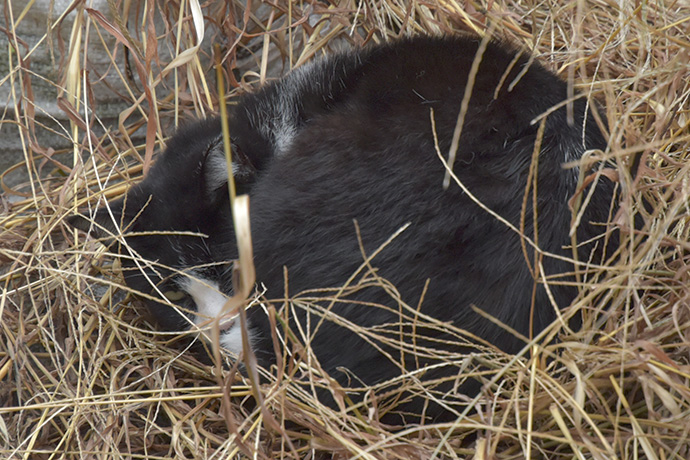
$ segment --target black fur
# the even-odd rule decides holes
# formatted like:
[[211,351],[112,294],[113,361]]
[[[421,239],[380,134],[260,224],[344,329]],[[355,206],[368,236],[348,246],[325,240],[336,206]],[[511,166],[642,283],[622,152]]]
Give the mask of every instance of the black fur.
[[[525,343],[471,310],[472,304],[528,337],[535,280],[528,270],[518,235],[474,203],[456,184],[442,188],[445,170],[436,153],[430,120],[432,108],[441,153],[447,156],[479,38],[457,37],[449,38],[416,38],[331,56],[241,99],[230,115],[230,131],[240,167],[235,173],[242,192],[249,192],[257,281],[266,286],[268,299],[284,298],[284,266],[289,271],[289,297],[307,289],[341,286],[363,262],[353,221],[357,221],[365,250],[369,255],[406,222],[411,225],[373,260],[379,274],[397,287],[403,300],[414,308],[428,279],[429,284],[420,312],[464,329],[508,352],[517,352]],[[516,52],[502,44],[490,43],[482,59],[471,95],[454,168],[459,179],[484,204],[517,227],[539,124],[531,121],[567,98],[566,84],[536,63],[521,57],[510,67]],[[149,202],[128,230],[137,232],[159,230],[199,232],[209,237],[172,235],[128,237],[127,241],[143,257],[180,270],[210,262],[226,262],[237,257],[225,182],[218,168],[220,123],[216,120],[198,122],[174,136],[146,179],[129,192],[126,199],[110,206],[126,225]],[[575,192],[577,170],[561,168],[564,162],[578,159],[586,149],[604,149],[607,145],[582,97],[573,102],[574,125],[567,124],[565,106],[547,116],[538,163],[538,244],[543,251],[569,257],[571,214],[566,202]],[[322,366],[344,385],[352,375],[369,385],[399,375],[395,349],[382,347],[394,356],[392,361],[356,334],[326,320],[310,342]],[[399,320],[389,294],[379,287],[366,287],[334,306],[334,312],[359,326],[371,327]],[[602,177],[578,229],[578,241],[586,241],[603,233],[610,209],[614,185]],[[254,350],[262,365],[274,361],[269,323],[262,309],[253,307],[248,311]],[[557,317],[542,283],[536,286],[532,333],[538,333]],[[148,302],[163,327],[182,327],[181,318],[163,303]],[[123,251],[128,285],[150,293],[150,284]],[[226,265],[201,269],[205,277],[218,281],[226,293],[231,293],[231,277]],[[558,307],[567,307],[577,294],[576,288],[553,283],[549,286]],[[603,239],[579,248],[579,259],[599,262],[604,256]],[[547,255],[542,261],[546,275],[572,272],[572,265]],[[176,279],[174,269],[145,270],[154,283]],[[525,235],[534,237],[531,200],[527,206]],[[102,211],[96,219],[109,230],[115,228]],[[452,375],[454,368],[430,371],[426,376]],[[418,413],[422,403],[415,399],[404,408]],[[391,312],[360,303],[389,304]],[[431,416],[443,415],[441,407],[431,407]],[[615,235],[609,234],[608,245],[615,248]],[[477,390],[468,386],[460,390],[470,393]],[[304,313],[298,319],[306,326]]]

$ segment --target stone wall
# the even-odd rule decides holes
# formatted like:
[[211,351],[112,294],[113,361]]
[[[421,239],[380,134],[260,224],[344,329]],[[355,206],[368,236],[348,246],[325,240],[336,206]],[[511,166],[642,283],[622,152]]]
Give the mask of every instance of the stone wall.
[[[57,22],[72,2],[67,0],[36,0],[15,28],[10,23],[2,24],[10,31],[14,29],[25,63],[25,67],[31,72],[17,72],[17,54],[13,51],[8,55],[11,44],[7,34],[0,34],[0,70],[0,161],[0,172],[25,159],[25,153],[26,135],[23,143],[16,121],[15,109],[19,103],[22,116],[26,111],[26,105],[33,102],[35,110],[35,140],[40,150],[69,150],[72,144],[65,129],[69,127],[67,115],[57,104],[61,77],[60,66],[66,55],[72,28],[77,12],[73,10]],[[93,82],[97,79],[94,74],[107,74],[106,78],[93,86],[93,107],[104,126],[116,125],[118,115],[127,105],[118,93],[124,93],[123,85],[115,72],[108,70],[112,63],[105,52],[88,52],[89,79]],[[30,83],[34,101],[21,100],[20,78],[30,77]],[[28,177],[26,168],[21,168],[6,177],[6,185],[14,186]],[[15,25],[27,2],[7,2],[11,7]],[[88,39],[94,49],[103,50],[101,39],[92,26]],[[93,0],[93,9],[108,12],[107,0]],[[112,36],[102,35],[107,47],[112,48],[115,41]],[[96,124],[93,129],[100,135],[104,130]],[[10,77],[11,71],[15,81]]]

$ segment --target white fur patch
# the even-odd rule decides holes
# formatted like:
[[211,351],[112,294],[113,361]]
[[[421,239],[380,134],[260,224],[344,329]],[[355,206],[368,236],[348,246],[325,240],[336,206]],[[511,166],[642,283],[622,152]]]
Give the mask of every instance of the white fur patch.
[[275,83],[276,93],[269,98],[264,97],[257,101],[257,108],[251,113],[247,114],[255,128],[261,132],[265,138],[271,140],[275,156],[280,157],[288,152],[298,132],[302,102],[306,94],[321,94],[330,95],[328,91],[329,85],[333,85],[332,80],[336,77],[331,59],[326,58],[313,60],[293,70],[286,76]]
[[[198,313],[194,319],[194,323],[202,329],[207,336],[208,330],[212,320],[221,316],[224,314],[223,309],[228,298],[220,292],[218,283],[207,279],[187,277],[179,282],[180,288],[189,294],[193,299],[196,305]],[[220,345],[235,354],[239,355],[242,350],[241,328],[238,315],[230,317],[222,318],[218,324],[221,330],[220,337]]]

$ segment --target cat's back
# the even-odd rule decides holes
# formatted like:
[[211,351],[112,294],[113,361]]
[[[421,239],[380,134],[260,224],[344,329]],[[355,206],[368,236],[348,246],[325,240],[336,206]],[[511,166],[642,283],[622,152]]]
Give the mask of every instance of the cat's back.
[[[462,323],[482,336],[502,333],[470,311],[469,304],[478,306],[526,334],[534,279],[527,268],[516,229],[524,217],[526,236],[534,237],[532,206],[522,207],[535,145],[543,145],[538,160],[538,230],[542,237],[541,250],[568,255],[570,215],[566,200],[574,193],[578,171],[562,169],[562,164],[581,155],[584,150],[606,146],[582,99],[574,101],[574,123],[568,124],[566,113],[567,88],[563,81],[511,47],[489,41],[483,50],[481,39],[464,37],[419,37],[336,56],[319,64],[319,75],[347,89],[347,96],[306,118],[287,150],[277,156],[252,191],[252,218],[259,275],[272,292],[280,292],[284,286],[283,267],[287,267],[291,295],[303,289],[338,285],[362,265],[362,250],[370,255],[402,226],[410,226],[374,259],[380,274],[397,286],[407,301],[416,298],[430,279],[424,309],[435,317]],[[453,171],[478,200],[514,226],[510,227],[482,208],[456,184],[443,188],[446,169],[440,157],[447,158],[459,120],[461,129]],[[597,202],[582,224],[582,239],[599,232],[587,222],[605,220],[608,207]],[[537,296],[539,329],[554,317],[545,291],[540,288]],[[571,288],[552,287],[558,303],[563,306],[575,295]],[[546,258],[543,265],[547,274],[567,271],[562,261]],[[366,301],[386,303],[385,292],[367,294]],[[542,133],[535,118],[551,109]],[[602,196],[602,203],[608,203],[610,187],[607,183]],[[360,321],[376,323],[380,317]]]
[[437,37],[429,36],[402,39],[391,43],[352,51],[342,56],[335,56],[331,65],[340,66],[339,60],[350,61],[352,66],[347,77],[338,76],[337,71],[320,71],[321,79],[340,78],[349,93],[343,100],[350,104],[361,103],[378,118],[390,115],[397,117],[399,122],[408,114],[409,118],[418,117],[433,108],[444,121],[449,116],[456,120],[463,101],[467,112],[465,122],[469,127],[486,128],[488,123],[494,127],[510,122],[514,128],[522,128],[543,112],[568,98],[567,85],[530,55],[528,51],[503,42],[489,39],[485,40],[472,35]]

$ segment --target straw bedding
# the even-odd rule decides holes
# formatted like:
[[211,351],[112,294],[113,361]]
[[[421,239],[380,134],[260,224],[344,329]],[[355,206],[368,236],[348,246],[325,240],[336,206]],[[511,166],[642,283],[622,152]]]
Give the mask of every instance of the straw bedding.
[[[313,3],[208,1],[197,13],[198,2],[106,2],[92,10],[79,2],[71,12],[53,10],[46,23],[45,37],[33,48],[22,40],[22,22],[39,3],[7,0],[2,28],[8,39],[0,85],[8,109],[2,113],[3,132],[20,139],[25,161],[4,172],[0,214],[0,458],[265,458],[688,459],[690,455],[690,292],[688,202],[690,157],[690,7],[682,2],[527,1],[403,2],[396,1]],[[594,154],[609,161],[608,174],[620,183],[620,210],[610,218],[623,235],[618,261],[584,282],[569,312],[580,311],[585,319],[581,331],[571,331],[556,325],[518,356],[505,355],[487,345],[467,361],[464,373],[484,381],[484,390],[453,423],[393,429],[377,422],[378,398],[388,390],[380,387],[356,410],[344,412],[319,405],[310,387],[296,382],[306,376],[318,384],[328,380],[307,358],[280,370],[261,385],[241,375],[229,360],[211,347],[209,361],[186,350],[194,340],[156,331],[122,282],[117,261],[99,244],[65,226],[63,220],[77,209],[118,197],[151,166],[155,153],[179,123],[218,111],[212,43],[220,44],[218,55],[232,96],[255,87],[326,51],[416,33],[488,32],[526,48],[576,88],[602,103],[608,127],[609,149]],[[107,124],[100,118],[99,98],[113,94],[123,103],[118,118]],[[55,60],[54,76],[32,69],[32,52],[48,49]],[[54,101],[39,100],[31,87],[39,83],[53,88]],[[63,119],[45,118],[43,104],[56,102]],[[96,57],[112,65],[92,69]],[[291,309],[310,304],[304,295]]]

